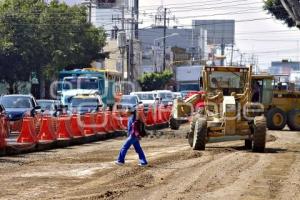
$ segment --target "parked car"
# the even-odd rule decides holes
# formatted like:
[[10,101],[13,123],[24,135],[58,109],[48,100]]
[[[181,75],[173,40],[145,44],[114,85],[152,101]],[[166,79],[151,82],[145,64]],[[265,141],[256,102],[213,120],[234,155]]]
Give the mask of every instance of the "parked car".
[[136,95],[123,95],[119,103],[119,105],[117,105],[118,109],[130,109],[136,106],[144,104],[140,101],[138,96]]
[[177,98],[182,99],[182,94],[179,92],[172,92],[172,95],[173,99],[179,99]]
[[19,132],[21,129],[22,124],[22,120],[25,116],[29,116],[34,117],[34,120],[38,120],[38,119],[41,115],[41,108],[37,103],[35,99],[32,95],[25,95],[15,94],[13,95],[5,95],[0,98],[0,104],[2,104],[5,109],[9,121],[10,129],[13,132]]
[[53,116],[57,116],[59,111],[59,109],[61,106],[61,104],[59,100],[52,100],[44,99],[41,99],[37,100],[38,105],[41,106],[41,112],[44,114],[49,114]]
[[153,105],[155,102],[155,100],[156,96],[154,92],[131,92],[130,95],[134,95],[138,96],[140,102],[141,101],[143,104],[145,112],[146,111],[148,111],[149,106]]
[[26,115],[34,117],[36,114],[40,114],[41,112],[41,108],[37,103],[35,99],[32,95],[22,95],[17,94],[13,95],[5,95],[1,97],[0,102],[4,107],[8,116],[9,121],[15,121],[20,120]]
[[172,92],[168,90],[158,90],[154,91],[156,94],[156,98],[159,99],[160,103],[166,106],[171,105],[173,105],[173,99]]
[[101,97],[98,95],[86,96],[78,95],[80,96],[75,96],[71,98],[70,103],[70,110],[72,113],[76,113],[83,114],[91,112],[96,112],[100,109],[99,108],[103,106],[103,103]]

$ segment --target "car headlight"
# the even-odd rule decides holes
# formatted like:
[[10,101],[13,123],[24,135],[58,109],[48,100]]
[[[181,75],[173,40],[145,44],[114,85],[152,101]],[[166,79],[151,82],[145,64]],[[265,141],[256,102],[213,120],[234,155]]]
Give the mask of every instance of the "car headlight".
[[226,112],[235,112],[236,110],[236,105],[234,104],[227,104],[226,107]]

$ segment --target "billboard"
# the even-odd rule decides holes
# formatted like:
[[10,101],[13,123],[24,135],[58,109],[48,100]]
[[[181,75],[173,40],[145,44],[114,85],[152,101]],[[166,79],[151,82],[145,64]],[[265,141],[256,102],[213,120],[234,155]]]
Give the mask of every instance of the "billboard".
[[200,34],[200,30],[202,29],[207,30],[207,44],[210,45],[217,45],[226,44],[224,45],[234,44],[235,26],[235,21],[233,20],[193,20],[193,29],[195,32]]

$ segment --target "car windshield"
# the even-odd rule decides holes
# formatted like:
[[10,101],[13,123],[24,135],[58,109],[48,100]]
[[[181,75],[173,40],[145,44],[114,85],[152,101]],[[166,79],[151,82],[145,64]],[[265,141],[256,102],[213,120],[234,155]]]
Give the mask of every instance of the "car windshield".
[[99,99],[93,98],[73,98],[71,101],[71,106],[74,107],[97,107],[99,105],[98,100]]
[[162,99],[172,99],[172,93],[167,92],[165,93],[159,93],[159,97]]
[[140,100],[154,100],[154,95],[149,93],[150,94],[145,93],[141,93],[136,95],[138,96]]
[[65,78],[64,82],[63,83],[63,88],[64,90],[77,89],[98,89],[98,79],[96,78],[81,78],[73,77],[71,78]]
[[121,100],[121,104],[136,104],[136,100],[134,96],[123,96]]
[[29,97],[10,96],[3,96],[1,100],[1,104],[6,108],[32,108],[33,106],[31,100],[31,98]]
[[39,101],[38,99],[37,103],[38,101],[38,105],[40,105],[42,110],[51,110],[49,111],[55,110],[55,106],[54,102],[50,101]]

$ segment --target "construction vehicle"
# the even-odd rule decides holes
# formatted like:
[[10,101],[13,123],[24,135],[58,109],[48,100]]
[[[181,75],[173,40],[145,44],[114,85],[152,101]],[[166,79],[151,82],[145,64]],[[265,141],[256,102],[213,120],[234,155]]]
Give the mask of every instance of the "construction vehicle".
[[267,119],[267,128],[271,130],[282,130],[288,124],[289,129],[293,131],[300,131],[300,91],[295,89],[295,83],[289,82],[288,79],[279,75],[258,74],[252,76],[252,87],[259,86],[258,94],[256,99],[252,99],[252,101],[257,102],[263,105],[265,115]]
[[186,99],[178,98],[174,100],[172,108],[171,115],[169,122],[169,124],[170,128],[174,130],[178,130],[181,124],[188,121],[188,120],[191,115],[204,107],[204,100],[201,96],[206,93],[202,91],[197,91],[199,92],[194,92],[187,98]]
[[190,125],[190,131],[188,135],[188,142],[194,150],[205,150],[206,143],[215,141],[234,140],[245,140],[245,148],[258,152],[262,152],[265,150],[266,136],[266,120],[263,115],[255,116],[251,111],[251,93],[252,71],[252,67],[215,67],[204,66],[202,74],[202,84],[205,94],[202,96],[205,102],[204,107],[198,114],[194,115]]

